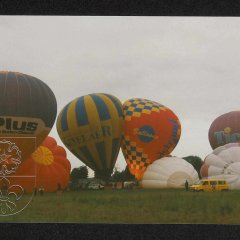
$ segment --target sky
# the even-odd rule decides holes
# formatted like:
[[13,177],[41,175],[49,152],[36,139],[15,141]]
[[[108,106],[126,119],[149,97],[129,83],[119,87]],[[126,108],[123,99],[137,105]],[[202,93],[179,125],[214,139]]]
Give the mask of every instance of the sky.
[[[77,97],[93,93],[108,93],[114,95],[122,102],[134,97],[145,98],[161,103],[171,109],[178,117],[181,123],[182,133],[178,144],[171,154],[180,157],[195,155],[203,159],[212,151],[208,139],[208,131],[211,124],[217,117],[227,112],[240,109],[240,19],[231,17],[162,17],[132,16],[126,17],[78,16],[0,16],[0,70],[15,71],[31,75],[44,81],[52,90],[56,97],[59,113],[65,105]],[[72,167],[78,167],[84,164],[67,150],[67,155]],[[124,169],[126,165],[121,150],[115,166],[120,170]],[[55,138],[60,146],[64,146],[57,134],[55,123],[49,135]]]

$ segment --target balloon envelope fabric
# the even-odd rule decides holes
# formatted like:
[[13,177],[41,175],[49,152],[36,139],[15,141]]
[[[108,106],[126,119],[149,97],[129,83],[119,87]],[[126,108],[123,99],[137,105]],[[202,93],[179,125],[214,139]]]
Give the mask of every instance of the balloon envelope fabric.
[[90,168],[95,171],[95,176],[104,179],[108,178],[111,174],[119,152],[121,142],[122,134],[123,114],[121,102],[115,97],[109,94],[98,93],[87,95],[77,98],[64,107],[60,113],[57,120],[57,130],[60,137],[63,142],[71,152]]
[[216,118],[212,123],[209,129],[209,133],[208,133],[210,145],[211,145],[212,149],[214,149],[220,146],[224,146],[226,144],[230,143],[239,142],[240,140],[240,111],[233,111],[224,114]]
[[230,189],[240,189],[240,143],[229,143],[227,144],[219,147],[213,150],[212,154],[207,155],[201,168],[200,171],[202,178],[221,179],[219,180],[223,179],[227,180]]
[[134,98],[127,101],[123,104],[124,118],[122,150],[130,172],[139,180],[140,180],[147,166],[157,159],[170,154],[178,143],[181,133],[181,125],[176,115],[168,108],[156,102],[150,100],[139,98]]
[[34,77],[25,74],[14,72],[0,71],[0,137],[14,137],[15,142],[22,152],[22,159],[24,159],[32,153],[32,149],[28,147],[28,141],[24,142],[24,138],[29,137],[36,137],[36,146],[39,146],[49,133],[55,121],[57,110],[57,103],[53,92],[44,82]]
[[177,157],[164,157],[155,161],[150,165],[147,168],[143,175],[142,184],[143,188],[184,188],[185,181],[187,180],[190,186],[191,185],[198,182],[199,180],[198,174],[192,165],[185,160]]
[[12,183],[18,184],[23,187],[26,192],[33,192],[34,182],[29,180],[25,178],[21,178],[21,176],[32,176],[36,175],[36,186],[38,190],[42,186],[46,192],[53,192],[57,190],[59,184],[63,190],[65,188],[68,186],[70,175],[71,165],[67,157],[65,149],[57,144],[56,140],[52,137],[48,136],[44,141],[30,157],[25,160],[16,172],[19,177]]

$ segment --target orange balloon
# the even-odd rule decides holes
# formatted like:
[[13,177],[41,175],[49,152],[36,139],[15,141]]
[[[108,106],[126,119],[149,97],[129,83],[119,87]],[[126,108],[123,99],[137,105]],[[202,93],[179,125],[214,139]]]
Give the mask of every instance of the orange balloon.
[[134,98],[127,101],[123,104],[124,116],[124,122],[123,131],[124,135],[121,148],[131,174],[134,175],[139,180],[141,179],[146,168],[150,164],[154,161],[170,154],[178,143],[181,133],[181,126],[178,118],[170,109],[158,103],[146,99],[138,98]]
[[[67,158],[66,152],[64,148],[60,146],[58,146],[56,141],[53,137],[48,136],[44,141],[31,156],[24,161],[19,167],[14,176],[26,176],[21,178],[14,178],[12,184],[16,184],[22,186],[26,192],[32,192],[34,188],[35,182],[29,180],[32,176],[36,175],[36,186],[38,190],[42,185],[45,192],[55,192],[58,188],[58,184],[60,184],[62,189],[66,188],[69,182],[71,166],[69,161]],[[29,175],[29,178],[25,177]]]

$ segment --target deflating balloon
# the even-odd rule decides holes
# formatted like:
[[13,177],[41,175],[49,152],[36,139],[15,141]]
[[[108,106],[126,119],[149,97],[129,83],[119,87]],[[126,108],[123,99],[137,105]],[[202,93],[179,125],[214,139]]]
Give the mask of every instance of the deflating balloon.
[[216,147],[222,146],[228,143],[240,142],[240,111],[231,111],[233,112],[226,113],[220,116],[214,120],[210,127],[208,135],[210,144],[212,148],[213,149],[218,148]]
[[123,131],[124,135],[121,148],[130,172],[139,180],[140,180],[147,166],[157,159],[168,155],[173,151],[179,140],[181,132],[181,128],[180,123],[176,115],[168,108],[158,103],[148,100],[140,98],[134,98],[127,101],[123,104],[124,118],[124,122]]
[[57,190],[59,185],[63,189],[67,187],[69,182],[71,166],[69,161],[67,158],[66,152],[64,148],[60,146],[58,146],[56,140],[53,138],[48,136],[44,141],[31,156],[24,161],[20,166],[16,172],[18,178],[11,182],[19,185],[24,188],[25,192],[33,192],[33,190],[35,183],[26,178],[22,177],[26,175],[31,176],[36,176],[36,186],[38,190],[42,186],[46,192],[53,192]]
[[217,148],[210,154],[205,158],[204,163],[201,168],[200,171],[201,176],[204,178],[219,179],[223,179],[227,180],[230,189],[240,189],[240,144],[238,143],[230,143],[223,146]]
[[97,94],[90,94],[77,98],[64,107],[60,113],[57,120],[57,130],[60,137],[63,142],[72,153],[95,172],[96,177],[107,178],[111,175],[119,152],[122,135],[123,114],[121,102],[115,97],[108,94],[99,93]]
[[30,155],[35,149],[29,147],[29,141],[24,141],[24,137],[36,137],[36,146],[40,145],[49,133],[55,121],[57,110],[57,103],[53,92],[44,82],[34,77],[25,74],[14,72],[6,72],[0,71],[0,137],[12,137],[21,151],[22,159],[24,159]]
[[147,168],[143,175],[142,184],[143,188],[183,188],[186,180],[191,185],[199,181],[198,174],[192,165],[185,160],[180,158],[174,157],[164,157],[155,161],[150,165]]

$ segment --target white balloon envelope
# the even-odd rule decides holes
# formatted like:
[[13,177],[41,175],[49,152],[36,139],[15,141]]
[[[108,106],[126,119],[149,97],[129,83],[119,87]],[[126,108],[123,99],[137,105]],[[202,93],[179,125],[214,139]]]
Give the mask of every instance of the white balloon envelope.
[[184,188],[185,182],[187,179],[189,186],[199,181],[198,173],[197,172],[192,165],[185,160],[177,157],[164,157],[155,161],[150,165],[147,168],[143,176],[142,181],[142,187],[145,188]]
[[227,181],[230,189],[240,189],[240,144],[238,143],[230,143],[223,146],[216,148],[211,154],[207,155],[201,168],[200,171],[202,178],[221,179],[223,179]]

